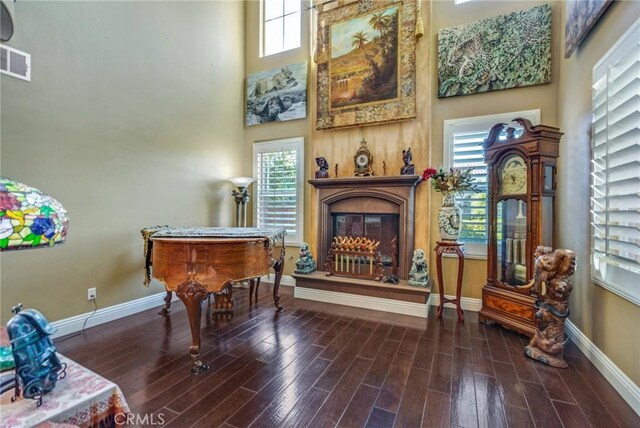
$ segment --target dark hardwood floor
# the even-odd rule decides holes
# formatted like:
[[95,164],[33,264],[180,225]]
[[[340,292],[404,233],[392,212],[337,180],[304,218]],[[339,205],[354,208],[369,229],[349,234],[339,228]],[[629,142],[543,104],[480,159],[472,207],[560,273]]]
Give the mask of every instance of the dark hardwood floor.
[[525,358],[522,350],[528,339],[499,327],[479,325],[474,313],[466,312],[465,324],[457,323],[453,310],[446,310],[444,320],[425,319],[294,299],[290,287],[280,288],[286,312],[275,315],[268,284],[262,285],[259,304],[249,309],[248,290],[235,290],[237,310],[233,318],[204,319],[202,357],[212,368],[201,375],[190,375],[188,349],[191,339],[186,314],[180,302],[174,302],[171,315],[165,318],[152,310],[86,330],[82,335],[56,341],[57,350],[120,385],[134,413],[162,413],[167,426],[282,427],[392,427],[630,427],[640,427],[640,419],[578,349],[569,342],[566,354],[570,369],[553,369]]

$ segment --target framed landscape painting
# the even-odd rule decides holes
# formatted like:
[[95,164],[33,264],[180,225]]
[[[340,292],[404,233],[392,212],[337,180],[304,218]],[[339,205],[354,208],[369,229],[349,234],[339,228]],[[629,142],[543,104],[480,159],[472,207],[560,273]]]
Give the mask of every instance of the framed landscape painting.
[[318,17],[317,48],[317,109],[316,128],[320,130],[344,127],[367,125],[414,118],[416,114],[415,87],[415,51],[416,45],[415,30],[416,8],[415,0],[398,1],[361,1],[321,12]]
[[438,97],[442,98],[549,83],[551,79],[551,7],[547,4],[529,9],[502,15],[458,26],[442,29],[438,33]]
[[246,126],[256,125],[268,122],[285,121],[305,118],[307,114],[307,62],[288,65],[280,68],[257,73],[250,76],[246,79],[246,103],[245,120]]
[[567,0],[566,5],[565,45],[565,58],[569,58],[611,4],[613,0]]

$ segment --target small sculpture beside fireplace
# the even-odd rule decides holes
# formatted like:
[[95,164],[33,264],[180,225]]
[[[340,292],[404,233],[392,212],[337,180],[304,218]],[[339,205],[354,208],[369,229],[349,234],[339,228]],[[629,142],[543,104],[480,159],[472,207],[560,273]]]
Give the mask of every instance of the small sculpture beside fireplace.
[[333,242],[329,249],[325,264],[325,269],[327,272],[327,276],[334,275],[344,276],[368,279],[373,279],[380,282],[384,274],[383,265],[379,249],[380,241],[375,241],[364,237],[342,236],[335,236]]

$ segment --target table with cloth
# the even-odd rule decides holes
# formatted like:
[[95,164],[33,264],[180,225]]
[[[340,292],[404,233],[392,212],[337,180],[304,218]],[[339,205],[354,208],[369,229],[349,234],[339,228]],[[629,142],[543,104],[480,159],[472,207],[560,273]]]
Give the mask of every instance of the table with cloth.
[[0,427],[60,426],[98,427],[109,426],[124,426],[130,410],[123,394],[117,385],[68,358],[58,353],[61,362],[67,364],[66,377],[58,381],[54,389],[43,396],[42,405],[37,408],[35,400],[19,398],[14,402],[10,402],[15,390],[7,391],[0,396]]

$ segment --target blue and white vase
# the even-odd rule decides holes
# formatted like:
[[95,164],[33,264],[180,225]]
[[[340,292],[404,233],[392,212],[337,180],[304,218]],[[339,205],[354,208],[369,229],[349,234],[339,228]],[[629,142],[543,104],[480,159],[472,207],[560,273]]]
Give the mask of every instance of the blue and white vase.
[[460,235],[461,221],[461,209],[457,205],[455,201],[454,193],[443,193],[443,204],[438,213],[438,221],[441,240],[446,241],[457,241]]

